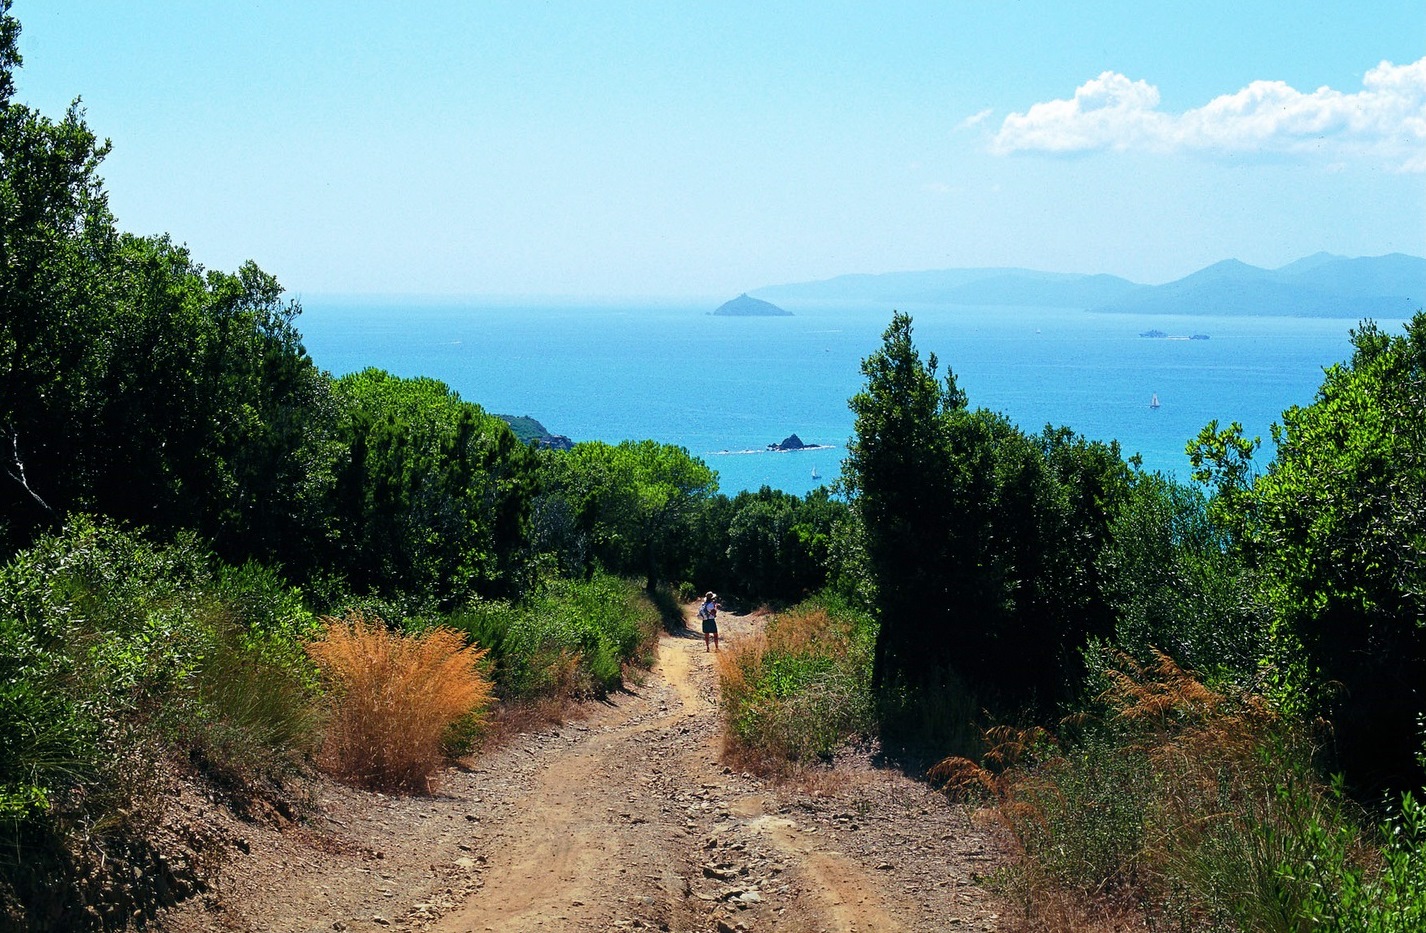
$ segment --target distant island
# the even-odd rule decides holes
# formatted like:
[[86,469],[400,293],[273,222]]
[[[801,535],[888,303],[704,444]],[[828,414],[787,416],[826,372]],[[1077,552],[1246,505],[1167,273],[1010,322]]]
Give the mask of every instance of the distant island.
[[1166,332],[1155,329],[1150,330],[1139,333],[1139,337],[1175,340],[1209,340],[1209,335],[1200,333],[1186,336],[1172,335]]
[[793,302],[853,301],[890,307],[914,304],[1019,307],[1053,307],[1101,312],[1178,315],[1408,318],[1426,303],[1426,258],[1397,253],[1373,257],[1348,258],[1321,252],[1275,269],[1264,269],[1230,258],[1163,285],[1144,285],[1106,274],[1058,273],[1019,268],[965,268],[879,274],[855,274],[819,281],[763,287],[753,290],[766,301]]
[[827,449],[830,445],[805,444],[795,432],[780,442],[770,443],[766,446],[769,451],[787,451],[804,450]]
[[745,293],[723,304],[711,313],[720,316],[792,316],[792,313],[769,302],[751,297]]
[[559,450],[570,450],[573,446],[573,442],[568,436],[552,434],[538,421],[528,416],[495,415],[507,423],[520,441],[525,444],[535,442],[541,447]]

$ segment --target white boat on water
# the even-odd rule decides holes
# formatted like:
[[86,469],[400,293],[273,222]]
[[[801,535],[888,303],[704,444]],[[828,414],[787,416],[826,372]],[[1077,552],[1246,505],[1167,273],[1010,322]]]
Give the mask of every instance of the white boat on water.
[[811,471],[811,478],[815,480],[820,479],[820,475],[818,471],[816,466],[814,465]]
[[1156,393],[1151,394],[1151,400],[1149,406],[1152,409],[1156,409],[1160,408],[1160,402],[1158,398]]

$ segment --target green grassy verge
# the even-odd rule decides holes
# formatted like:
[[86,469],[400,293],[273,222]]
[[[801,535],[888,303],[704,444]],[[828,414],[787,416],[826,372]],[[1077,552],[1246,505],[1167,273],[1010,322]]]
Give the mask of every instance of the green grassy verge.
[[731,645],[719,655],[719,673],[729,752],[746,766],[764,772],[776,772],[826,758],[849,741],[871,733],[874,707],[870,690],[870,664],[873,633],[868,619],[829,597],[812,599],[770,618],[763,633]]

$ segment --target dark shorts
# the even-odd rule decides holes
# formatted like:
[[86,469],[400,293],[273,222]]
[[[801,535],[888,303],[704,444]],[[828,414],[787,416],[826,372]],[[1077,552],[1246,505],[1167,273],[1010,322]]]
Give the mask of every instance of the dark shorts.
[[717,624],[715,619],[704,619],[702,622],[702,631],[706,634],[717,634],[718,632]]

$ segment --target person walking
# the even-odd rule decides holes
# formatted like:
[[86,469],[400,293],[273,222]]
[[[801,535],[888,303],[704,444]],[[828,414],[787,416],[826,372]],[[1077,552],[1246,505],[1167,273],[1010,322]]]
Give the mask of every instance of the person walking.
[[704,601],[698,612],[698,616],[702,623],[702,629],[705,640],[705,651],[710,651],[710,635],[711,639],[712,650],[719,650],[718,638],[717,613],[720,607],[716,595],[713,591],[708,591]]

